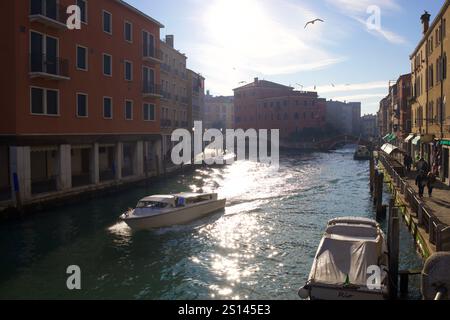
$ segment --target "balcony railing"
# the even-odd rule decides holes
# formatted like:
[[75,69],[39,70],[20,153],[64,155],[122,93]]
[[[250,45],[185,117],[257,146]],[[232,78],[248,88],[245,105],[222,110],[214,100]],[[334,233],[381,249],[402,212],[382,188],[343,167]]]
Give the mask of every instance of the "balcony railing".
[[68,64],[68,60],[57,57],[40,54],[30,54],[30,76],[35,77],[48,78],[58,80],[65,80],[69,79]]
[[166,119],[161,119],[161,127],[170,127],[172,122],[170,121],[172,120]]
[[161,50],[159,49],[154,49],[152,50],[144,50],[143,57],[144,60],[146,61],[160,63],[162,62],[162,59],[163,55]]
[[171,97],[171,93],[170,93],[166,91],[162,90],[161,93],[163,99],[169,100]]
[[31,22],[38,22],[50,27],[58,29],[63,29],[67,27],[66,25],[67,15],[65,8],[59,5],[56,0],[43,0],[41,1],[31,1],[30,12],[29,18]]
[[168,74],[169,73],[171,72],[171,66],[165,63],[162,63],[161,66],[161,71],[162,71]]
[[143,90],[142,90],[144,97],[162,97],[161,94],[161,90],[159,85],[151,83],[146,83],[144,82],[143,86]]

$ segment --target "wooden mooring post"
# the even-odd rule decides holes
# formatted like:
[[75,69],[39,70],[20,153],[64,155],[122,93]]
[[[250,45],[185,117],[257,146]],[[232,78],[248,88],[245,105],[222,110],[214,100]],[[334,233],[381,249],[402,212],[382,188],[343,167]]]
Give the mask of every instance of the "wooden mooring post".
[[383,206],[383,189],[384,177],[384,173],[376,170],[375,175],[375,189],[374,194],[375,192],[374,200],[376,208],[376,215],[377,219],[384,218],[386,213],[385,209]]
[[374,159],[373,154],[369,162],[370,172],[370,191],[372,192],[374,191],[374,187],[375,171]]
[[398,294],[399,258],[399,228],[400,224],[399,217],[399,208],[394,206],[389,208],[388,232],[387,243],[388,241],[389,263],[389,282],[391,299],[397,299]]

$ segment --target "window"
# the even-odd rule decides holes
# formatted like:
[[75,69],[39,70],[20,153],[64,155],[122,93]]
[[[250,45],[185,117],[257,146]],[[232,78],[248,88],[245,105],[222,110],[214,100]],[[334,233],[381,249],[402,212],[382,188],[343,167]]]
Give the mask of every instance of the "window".
[[131,42],[133,41],[132,36],[132,23],[125,21],[124,28],[124,36],[126,41]]
[[83,23],[87,23],[87,1],[85,0],[77,0],[77,4],[80,9],[81,13],[81,20]]
[[112,98],[108,97],[104,97],[103,102],[103,117],[106,119],[112,119],[113,115],[112,104]]
[[133,120],[133,101],[129,100],[126,100],[125,103],[125,120]]
[[132,62],[128,61],[125,61],[124,65],[125,69],[124,71],[125,75],[125,80],[128,81],[132,81],[133,77],[132,66]]
[[103,30],[105,33],[112,34],[112,16],[109,12],[105,11],[103,11]]
[[88,52],[87,48],[81,46],[77,46],[77,69],[87,71],[88,67],[88,57],[87,52]]
[[78,93],[77,96],[77,116],[80,117],[87,117],[88,115],[88,97],[86,94]]
[[31,87],[31,113],[38,115],[50,115],[54,116],[59,114],[59,93],[57,90],[40,88],[35,87]]
[[107,76],[112,76],[112,56],[107,54],[103,54],[103,74]]
[[154,36],[146,31],[143,31],[143,56],[146,57],[155,57],[155,49]]
[[155,119],[155,106],[152,104],[146,104],[148,103],[144,104],[143,109],[144,121],[154,121]]
[[34,31],[30,31],[30,56],[31,60],[30,62],[31,72],[41,72],[51,74],[60,75],[62,71],[61,66],[59,62],[59,39]]

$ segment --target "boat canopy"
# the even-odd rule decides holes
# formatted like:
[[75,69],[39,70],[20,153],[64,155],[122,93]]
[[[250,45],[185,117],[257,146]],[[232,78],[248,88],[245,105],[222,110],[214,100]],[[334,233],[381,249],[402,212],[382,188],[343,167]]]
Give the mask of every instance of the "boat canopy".
[[378,266],[387,264],[384,258],[385,247],[381,229],[372,225],[376,225],[375,221],[367,222],[361,221],[362,224],[357,224],[357,221],[348,221],[348,224],[343,220],[340,222],[336,221],[332,224],[329,224],[326,232],[321,242],[313,264],[309,278],[311,284],[318,283],[342,286],[348,284],[360,286],[367,286],[367,273],[368,267],[374,265]]
[[175,205],[175,200],[176,200],[175,196],[169,195],[152,195],[154,196],[149,196],[141,199],[139,202],[152,202],[167,203],[173,206]]

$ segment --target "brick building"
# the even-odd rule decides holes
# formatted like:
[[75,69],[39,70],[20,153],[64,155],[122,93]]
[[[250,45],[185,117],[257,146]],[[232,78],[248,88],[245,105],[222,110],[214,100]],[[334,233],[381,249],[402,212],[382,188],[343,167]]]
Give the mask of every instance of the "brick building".
[[326,123],[326,109],[325,100],[318,97],[317,92],[306,92],[296,91],[291,87],[286,86],[272,82],[255,78],[254,82],[241,87],[234,90],[235,120],[235,128],[247,129],[252,128],[257,129],[280,129],[280,139],[290,139],[296,134],[300,134],[305,130],[324,130]]
[[[0,120],[0,180],[1,200],[30,204],[48,199],[55,195],[77,193],[136,180],[159,170],[161,156],[160,121],[160,71],[161,55],[159,37],[162,24],[123,1],[103,0],[59,0],[23,1],[5,0],[0,2],[1,11],[6,13],[0,23],[3,31],[3,45],[0,55],[5,63],[0,77],[3,102],[3,114]],[[82,30],[68,30],[66,23],[66,7],[75,3],[81,7]]]

